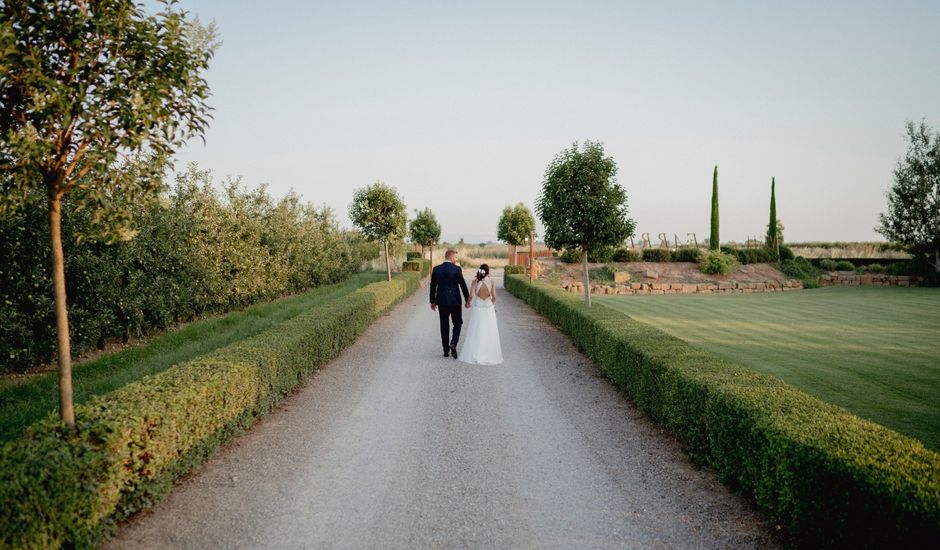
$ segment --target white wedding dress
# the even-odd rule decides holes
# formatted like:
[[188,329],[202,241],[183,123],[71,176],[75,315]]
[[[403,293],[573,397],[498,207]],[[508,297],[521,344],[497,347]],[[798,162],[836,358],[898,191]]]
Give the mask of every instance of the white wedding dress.
[[[492,300],[494,285],[489,276],[476,283],[476,290],[473,294],[469,321],[463,326],[466,333],[466,339],[459,353],[458,359],[467,363],[485,365],[494,365],[502,363],[503,359],[495,310],[495,305]],[[487,288],[487,298],[481,298],[478,294],[485,284]]]

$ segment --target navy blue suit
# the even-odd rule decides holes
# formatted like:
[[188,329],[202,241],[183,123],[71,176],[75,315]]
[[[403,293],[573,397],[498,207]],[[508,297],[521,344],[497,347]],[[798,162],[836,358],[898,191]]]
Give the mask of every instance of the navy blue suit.
[[[462,323],[462,306],[464,301],[469,300],[469,292],[460,267],[450,262],[444,262],[434,268],[431,275],[430,290],[430,304],[436,304],[439,314],[442,345],[445,352],[451,347],[456,347],[460,334]],[[453,336],[449,340],[449,321],[453,322]],[[461,299],[461,291],[465,300]]]

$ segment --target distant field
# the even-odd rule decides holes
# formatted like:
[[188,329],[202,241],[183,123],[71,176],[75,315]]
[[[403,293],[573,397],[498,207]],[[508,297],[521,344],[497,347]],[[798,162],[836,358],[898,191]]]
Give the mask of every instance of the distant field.
[[940,289],[860,287],[835,287],[797,292],[729,295],[652,296],[597,296],[596,301],[663,330],[726,359],[758,371],[775,375],[796,387],[898,431],[917,438],[934,450],[940,451]]

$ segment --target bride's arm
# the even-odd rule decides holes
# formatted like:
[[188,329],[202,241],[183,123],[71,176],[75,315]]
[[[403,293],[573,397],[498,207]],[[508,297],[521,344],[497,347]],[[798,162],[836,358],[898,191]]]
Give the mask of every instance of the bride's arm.
[[475,278],[471,283],[469,296],[465,303],[469,305],[472,301],[476,294],[478,282]]
[[496,301],[496,295],[495,284],[491,284],[490,287],[490,293],[492,302],[495,307]]

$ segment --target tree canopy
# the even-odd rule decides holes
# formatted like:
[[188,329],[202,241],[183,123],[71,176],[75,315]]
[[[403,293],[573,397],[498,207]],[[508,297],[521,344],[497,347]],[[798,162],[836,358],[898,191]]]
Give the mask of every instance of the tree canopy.
[[940,273],[940,132],[934,131],[923,121],[916,125],[910,121],[906,124],[908,146],[905,156],[899,159],[894,170],[894,182],[887,194],[888,204],[887,211],[879,215],[879,224],[876,230],[888,239],[908,246],[915,255],[929,263],[934,269],[934,276]]
[[439,241],[441,233],[441,227],[432,211],[428,207],[421,211],[415,210],[417,216],[409,223],[409,237],[413,243],[418,244],[422,246],[431,245]]
[[406,206],[394,188],[383,183],[377,182],[369,186],[355,191],[353,201],[349,208],[350,218],[356,227],[370,240],[380,240],[384,242],[387,274],[387,279],[391,280],[391,268],[389,256],[389,241],[404,238],[407,221],[407,215]]
[[536,203],[536,210],[545,228],[545,243],[552,248],[576,249],[582,252],[586,303],[590,305],[589,283],[587,267],[588,254],[606,247],[617,246],[634,233],[635,222],[627,217],[627,201],[626,192],[616,181],[617,166],[612,157],[606,156],[601,142],[586,141],[582,148],[577,142],[557,155],[546,169],[541,193]]
[[532,213],[521,201],[514,206],[505,206],[498,222],[497,234],[497,238],[501,241],[513,246],[517,246],[522,245],[529,236],[535,229],[535,219]]
[[213,28],[204,28],[168,1],[157,15],[148,15],[132,0],[73,1],[69,0],[5,0],[0,7],[0,215],[8,215],[32,201],[46,200],[48,207],[58,341],[61,415],[65,424],[74,424],[71,391],[71,361],[61,228],[61,204],[64,196],[92,216],[90,232],[111,241],[132,239],[134,207],[155,199],[163,186],[162,175],[174,151],[193,136],[202,136],[207,126],[209,87],[203,76],[216,46]]

